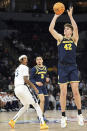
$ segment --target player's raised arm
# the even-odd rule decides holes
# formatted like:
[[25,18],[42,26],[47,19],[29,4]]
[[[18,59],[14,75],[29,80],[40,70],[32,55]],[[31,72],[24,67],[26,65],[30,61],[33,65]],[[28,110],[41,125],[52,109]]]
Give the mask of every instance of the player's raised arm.
[[49,27],[49,31],[52,35],[57,41],[61,41],[63,38],[64,37],[60,34],[54,29],[57,18],[61,15],[57,15],[55,14],[51,22]]
[[76,42],[74,43],[77,43],[79,38],[78,31],[78,27],[72,15],[73,11],[73,7],[70,7],[69,10],[67,10],[68,15],[70,19],[71,23],[73,27],[73,36],[72,36],[74,41]]

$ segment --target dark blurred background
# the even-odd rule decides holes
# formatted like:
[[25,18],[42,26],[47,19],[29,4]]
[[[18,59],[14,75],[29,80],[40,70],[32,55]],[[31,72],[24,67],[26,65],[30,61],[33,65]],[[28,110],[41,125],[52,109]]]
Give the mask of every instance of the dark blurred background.
[[[80,86],[79,84],[80,90],[80,92],[83,100],[87,98],[87,0],[0,0],[0,91],[2,92],[6,92],[13,91],[14,85],[13,86],[14,72],[16,67],[18,63],[18,57],[22,54],[26,54],[29,58],[29,64],[30,70],[35,64],[35,58],[38,54],[39,55],[43,56],[44,62],[44,63],[48,68],[48,73],[50,78],[50,82],[48,86],[47,84],[48,91],[51,91],[51,94],[55,97],[55,101],[57,99],[59,91],[59,87],[57,83],[57,74],[58,68],[57,70],[58,58],[58,52],[56,44],[56,40],[53,38],[49,32],[49,25],[54,14],[53,9],[53,7],[54,3],[59,2],[57,1],[63,2],[67,10],[71,4],[74,8],[74,12],[73,15],[75,20],[76,20],[79,30],[79,36],[80,36],[78,45],[77,50],[77,61],[79,72]],[[66,11],[65,11],[63,15],[61,15],[57,22],[55,27],[59,32],[63,34],[63,26],[66,22],[70,22]],[[69,91],[71,91],[71,88],[69,88]],[[86,107],[87,102],[85,106]],[[84,101],[83,104],[84,105]]]

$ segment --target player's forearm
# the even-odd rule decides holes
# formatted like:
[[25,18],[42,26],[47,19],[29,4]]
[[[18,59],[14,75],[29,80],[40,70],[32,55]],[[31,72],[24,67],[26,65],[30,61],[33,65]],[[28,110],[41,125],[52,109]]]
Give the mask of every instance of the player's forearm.
[[34,84],[29,80],[27,81],[30,86],[35,90],[36,88]]
[[49,27],[49,31],[55,30],[54,29],[56,21],[59,16],[60,15],[54,15],[54,16],[51,22]]
[[70,20],[72,25],[74,29],[78,29],[77,25],[72,15],[70,18]]
[[29,80],[28,80],[26,76],[24,78],[24,82],[30,86],[35,89],[36,88],[34,84]]
[[29,80],[27,80],[26,78],[25,83],[32,87],[36,92],[37,90],[37,89],[35,85]]

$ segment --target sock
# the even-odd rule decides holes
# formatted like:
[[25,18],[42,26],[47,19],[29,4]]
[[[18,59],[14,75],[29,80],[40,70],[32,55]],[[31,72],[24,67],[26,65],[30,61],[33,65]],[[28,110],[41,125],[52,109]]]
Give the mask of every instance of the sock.
[[24,105],[14,117],[13,120],[16,122],[19,117],[28,109],[29,105]]
[[82,114],[82,113],[81,109],[78,109],[78,115]]
[[64,116],[66,116],[65,112],[62,112],[62,116],[66,117]]
[[37,104],[39,103],[37,103],[33,104],[33,105],[36,111],[39,118],[41,124],[45,124],[44,123],[42,112],[39,105]]

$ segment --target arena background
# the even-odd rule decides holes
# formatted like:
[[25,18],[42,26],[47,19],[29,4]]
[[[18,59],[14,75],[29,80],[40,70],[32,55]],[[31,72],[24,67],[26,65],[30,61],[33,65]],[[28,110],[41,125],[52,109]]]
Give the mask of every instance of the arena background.
[[[2,112],[13,111],[17,111],[20,107],[21,106],[19,101],[15,98],[13,100],[14,92],[13,94],[14,86],[13,81],[14,77],[14,73],[15,69],[18,64],[18,58],[21,54],[25,54],[28,56],[29,60],[28,67],[29,65],[30,69],[36,64],[35,61],[35,57],[39,55],[43,56],[44,62],[44,63],[48,68],[48,75],[50,79],[50,81],[47,85],[47,87],[49,95],[49,106],[48,110],[60,110],[59,97],[59,86],[57,83],[57,76],[58,52],[56,44],[56,42],[49,32],[49,25],[52,18],[54,14],[53,11],[53,6],[55,2],[61,1],[65,4],[66,10],[69,8],[70,4],[74,6],[74,11],[73,15],[77,23],[79,30],[79,36],[80,36],[78,45],[77,50],[77,61],[79,72],[79,77],[80,81],[79,88],[81,96],[82,104],[82,109],[87,109],[87,0],[0,0],[0,111]],[[59,32],[63,34],[63,27],[64,23],[69,22],[70,22],[68,17],[66,11],[65,11],[63,15],[58,20],[55,28],[59,30]],[[70,85],[68,85],[67,104],[67,110],[76,110],[76,106],[75,106],[71,90]]]

